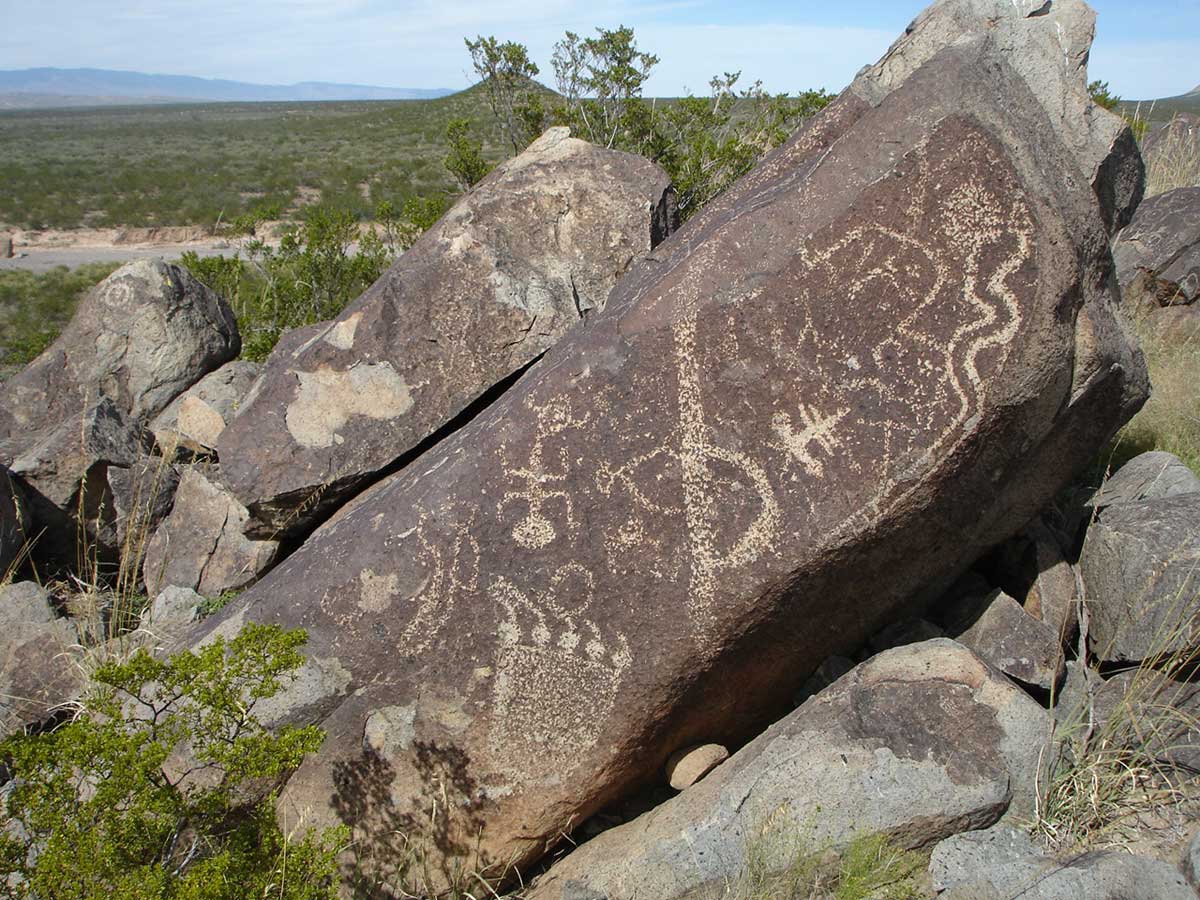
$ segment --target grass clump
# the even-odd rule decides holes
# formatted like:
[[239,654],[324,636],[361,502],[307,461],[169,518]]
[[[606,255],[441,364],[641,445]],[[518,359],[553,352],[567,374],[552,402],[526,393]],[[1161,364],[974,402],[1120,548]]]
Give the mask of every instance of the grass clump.
[[13,776],[2,807],[8,824],[0,834],[0,872],[4,896],[45,900],[129,898],[212,898],[277,897],[292,900],[333,900],[337,896],[336,855],[344,836],[340,830],[286,836],[276,822],[272,795],[258,787],[278,785],[323,739],[319,728],[287,726],[272,734],[255,718],[256,705],[278,693],[301,665],[304,632],[251,624],[229,642],[219,638],[197,652],[183,651],[162,662],[142,649],[127,661],[98,667],[82,712],[69,722],[39,733],[17,734],[0,747]]

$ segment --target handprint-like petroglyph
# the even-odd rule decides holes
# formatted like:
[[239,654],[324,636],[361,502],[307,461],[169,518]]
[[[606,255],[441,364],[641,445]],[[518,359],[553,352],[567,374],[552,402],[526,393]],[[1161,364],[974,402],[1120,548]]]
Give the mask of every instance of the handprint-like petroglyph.
[[[554,541],[562,527],[572,536],[577,528],[573,498],[566,484],[570,474],[570,463],[561,446],[556,453],[548,451],[547,442],[569,429],[583,427],[590,418],[589,413],[575,414],[566,398],[556,398],[535,411],[537,421],[532,445],[527,462],[512,469],[510,475],[523,482],[522,487],[505,492],[496,509],[501,516],[513,505],[524,506],[525,514],[512,528],[512,537],[521,546],[530,550],[542,549]],[[551,518],[550,506],[560,507],[562,516],[557,526]]]
[[594,592],[594,575],[577,563],[564,564],[554,573],[547,589],[537,594],[523,590],[506,577],[496,576],[488,591],[503,612],[498,626],[490,742],[497,755],[511,762],[511,776],[528,778],[542,772],[565,773],[594,742],[613,707],[622,680],[632,661],[627,637],[619,631],[607,632],[586,614]]

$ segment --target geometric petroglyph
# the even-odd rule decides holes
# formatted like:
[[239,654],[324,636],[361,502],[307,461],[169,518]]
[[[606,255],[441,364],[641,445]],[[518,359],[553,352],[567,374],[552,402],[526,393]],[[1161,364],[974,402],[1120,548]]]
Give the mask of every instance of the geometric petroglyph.
[[566,774],[595,741],[615,703],[619,687],[632,661],[627,638],[620,632],[605,634],[597,623],[585,615],[594,591],[593,575],[577,563],[567,563],[558,569],[545,592],[531,597],[501,575],[494,579],[488,592],[503,613],[499,622],[489,742],[499,758],[509,761],[505,773],[519,779],[536,778],[539,773]]
[[814,455],[815,450],[809,449],[814,445],[828,456],[833,456],[838,447],[832,436],[835,428],[850,411],[849,406],[823,417],[813,409],[802,404],[799,408],[799,417],[802,428],[798,431],[794,427],[792,419],[786,412],[778,412],[772,418],[772,428],[786,450],[807,472],[818,478],[824,477],[824,463]]
[[[581,427],[590,419],[589,413],[573,416],[568,399],[556,398],[537,410],[533,441],[527,464],[512,467],[509,474],[523,482],[522,486],[504,493],[497,507],[497,513],[502,517],[509,506],[516,504],[524,507],[526,515],[512,528],[512,537],[521,546],[529,550],[537,550],[546,547],[560,535],[551,517],[551,506],[560,506],[563,519],[559,527],[566,527],[569,536],[574,536],[577,528],[570,492],[557,485],[564,485],[570,474],[570,464],[561,449],[556,460],[547,460],[547,441],[569,429]],[[556,463],[551,472],[547,465],[552,461]]]

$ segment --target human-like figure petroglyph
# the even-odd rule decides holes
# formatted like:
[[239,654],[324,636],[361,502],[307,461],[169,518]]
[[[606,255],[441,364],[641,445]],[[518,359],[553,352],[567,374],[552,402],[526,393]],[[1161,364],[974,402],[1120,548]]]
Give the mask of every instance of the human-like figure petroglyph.
[[[523,507],[526,513],[512,529],[512,537],[521,546],[530,550],[543,549],[556,539],[560,528],[565,528],[568,535],[573,535],[577,528],[573,501],[570,491],[565,486],[572,469],[561,447],[556,454],[547,448],[547,441],[569,429],[583,427],[591,416],[587,413],[573,413],[568,400],[559,398],[536,410],[537,424],[527,462],[512,469],[510,475],[524,483],[520,487],[506,492],[496,508],[501,517],[513,506]],[[557,526],[551,518],[552,505],[561,513]]]
[[500,755],[513,761],[512,776],[526,780],[544,772],[565,773],[596,738],[614,704],[621,682],[632,661],[627,637],[619,632],[608,633],[586,615],[594,590],[593,574],[577,563],[567,563],[554,572],[547,589],[537,593],[524,590],[503,575],[495,577],[488,590],[502,612],[498,627],[490,742]]

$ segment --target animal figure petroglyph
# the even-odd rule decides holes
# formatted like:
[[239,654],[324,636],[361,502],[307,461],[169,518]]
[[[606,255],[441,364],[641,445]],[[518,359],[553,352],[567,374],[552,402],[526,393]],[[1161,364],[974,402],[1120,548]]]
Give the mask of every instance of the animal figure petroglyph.
[[505,576],[494,577],[488,592],[503,611],[498,630],[490,741],[498,757],[511,761],[509,775],[522,779],[535,778],[541,773],[565,773],[594,742],[614,705],[620,684],[632,661],[627,637],[618,631],[606,634],[599,624],[585,615],[594,593],[594,575],[577,563],[567,563],[555,571],[546,590],[536,594],[525,593]]

